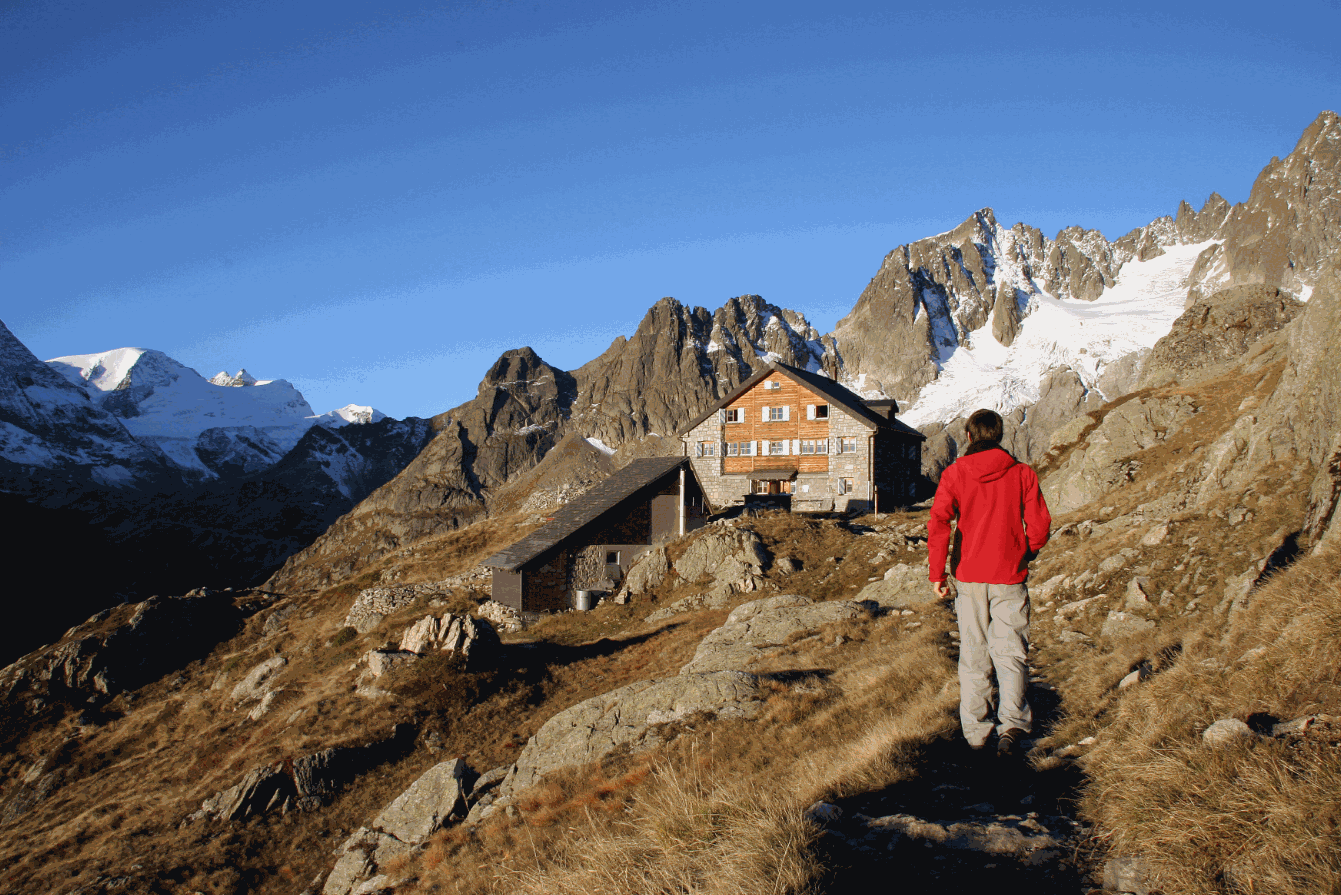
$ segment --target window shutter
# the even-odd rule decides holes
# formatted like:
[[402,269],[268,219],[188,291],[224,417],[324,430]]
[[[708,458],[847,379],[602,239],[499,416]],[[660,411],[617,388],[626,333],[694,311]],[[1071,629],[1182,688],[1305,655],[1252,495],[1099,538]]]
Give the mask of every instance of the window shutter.
[[800,455],[800,440],[795,438],[792,442],[792,451],[791,451],[793,455]]
[[750,444],[751,455],[756,456],[760,454],[759,447],[760,442],[756,441],[752,441],[748,443]]
[[724,408],[719,411],[719,422],[724,425],[726,421],[726,412]]
[[769,451],[769,446],[770,442],[766,440],[761,440],[760,443],[761,446],[760,451],[760,455],[767,455]]
[[783,421],[790,421],[790,405],[785,405],[783,408]]
[[814,420],[816,417],[816,409],[815,405],[807,405],[807,420]]

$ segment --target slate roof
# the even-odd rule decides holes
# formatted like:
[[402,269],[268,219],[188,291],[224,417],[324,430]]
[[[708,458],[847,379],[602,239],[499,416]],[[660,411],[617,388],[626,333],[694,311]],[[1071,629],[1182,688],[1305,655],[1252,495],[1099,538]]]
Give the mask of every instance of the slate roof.
[[[871,429],[890,429],[921,440],[926,440],[921,433],[891,416],[885,417],[867,407],[861,397],[831,378],[806,371],[778,361],[773,361],[743,382],[737,389],[716,403],[706,412],[687,425],[682,432],[687,433],[709,418],[712,414],[725,407],[752,388],[774,371],[782,373],[810,390],[827,398],[831,405],[835,405]],[[896,402],[891,410],[896,414],[898,409]]]
[[624,501],[683,465],[693,474],[686,457],[673,456],[635,459],[555,512],[550,522],[507,548],[484,561],[484,566],[514,571],[554,548]]

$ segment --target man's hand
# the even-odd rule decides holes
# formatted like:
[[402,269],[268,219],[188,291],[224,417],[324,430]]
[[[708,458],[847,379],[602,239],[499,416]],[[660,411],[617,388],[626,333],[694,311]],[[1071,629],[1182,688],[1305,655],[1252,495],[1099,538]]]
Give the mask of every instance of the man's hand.
[[932,582],[933,589],[936,595],[938,600],[943,601],[950,599],[951,595],[950,589],[946,581],[940,581],[936,582]]

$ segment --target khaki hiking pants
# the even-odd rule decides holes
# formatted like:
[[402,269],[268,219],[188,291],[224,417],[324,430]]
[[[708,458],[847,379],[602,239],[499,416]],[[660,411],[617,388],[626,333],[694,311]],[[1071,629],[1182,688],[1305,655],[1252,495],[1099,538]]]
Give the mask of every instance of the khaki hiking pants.
[[[956,581],[955,605],[960,635],[959,681],[961,726],[966,740],[973,745],[984,744],[995,727],[999,734],[1013,728],[1031,731],[1032,714],[1026,698],[1029,675],[1027,659],[1030,606],[1026,584],[989,584]],[[992,719],[992,674],[995,669],[999,697],[995,725]]]

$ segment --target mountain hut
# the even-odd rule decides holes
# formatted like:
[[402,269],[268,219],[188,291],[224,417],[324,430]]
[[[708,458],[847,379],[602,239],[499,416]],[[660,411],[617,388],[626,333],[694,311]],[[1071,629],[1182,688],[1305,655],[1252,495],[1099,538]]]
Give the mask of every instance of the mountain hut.
[[580,606],[579,592],[609,593],[617,589],[634,560],[660,542],[703,526],[708,514],[702,487],[690,462],[684,457],[637,458],[554,513],[547,524],[484,562],[492,571],[492,599],[524,612],[559,611]]

